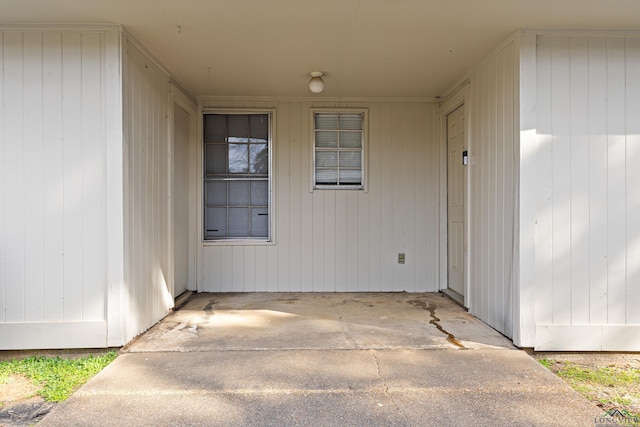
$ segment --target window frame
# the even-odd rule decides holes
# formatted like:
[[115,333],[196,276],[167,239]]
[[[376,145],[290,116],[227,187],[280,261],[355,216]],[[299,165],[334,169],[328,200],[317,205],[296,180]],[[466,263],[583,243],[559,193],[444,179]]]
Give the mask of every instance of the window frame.
[[[252,108],[220,108],[204,107],[200,109],[199,120],[199,126],[200,130],[199,135],[200,140],[199,153],[200,157],[199,194],[199,214],[201,218],[199,222],[201,228],[200,237],[202,244],[206,246],[235,245],[275,245],[275,207],[273,206],[275,185],[273,180],[275,175],[273,170],[275,150],[275,136],[276,110],[272,108],[250,109]],[[205,165],[204,116],[209,114],[230,115],[267,115],[269,120],[268,129],[268,172],[267,176],[268,186],[268,233],[267,237],[231,237],[212,239],[206,239],[206,220],[205,211],[206,207],[205,194]]]
[[[311,160],[310,187],[310,191],[321,190],[358,190],[367,193],[367,161],[368,157],[367,153],[368,141],[368,109],[364,108],[310,108],[310,115]],[[361,183],[356,185],[350,184],[340,184],[332,185],[316,183],[316,126],[315,117],[317,113],[361,114],[362,114],[362,135],[361,160]]]

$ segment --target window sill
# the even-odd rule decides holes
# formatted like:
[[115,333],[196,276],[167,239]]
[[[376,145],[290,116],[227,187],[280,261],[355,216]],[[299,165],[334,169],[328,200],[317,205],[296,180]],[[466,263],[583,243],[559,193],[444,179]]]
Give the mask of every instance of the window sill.
[[210,246],[275,246],[275,242],[272,240],[241,239],[240,239],[230,239],[226,240],[201,240],[203,247]]
[[364,187],[360,185],[317,185],[312,188],[312,191],[319,190],[360,190],[364,191]]

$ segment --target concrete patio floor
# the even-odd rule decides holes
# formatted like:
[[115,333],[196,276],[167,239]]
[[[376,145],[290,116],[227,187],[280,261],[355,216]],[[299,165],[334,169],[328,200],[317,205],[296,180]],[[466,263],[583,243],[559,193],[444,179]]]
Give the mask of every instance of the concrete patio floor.
[[246,293],[242,294],[195,294],[181,307],[126,347],[127,352],[249,350],[389,349],[514,348],[510,341],[467,312],[443,294],[377,293]]
[[193,294],[182,306],[122,350],[120,357],[66,401],[58,405],[39,425],[48,426],[180,425],[205,426],[436,426],[593,425],[600,411],[508,340],[441,294],[376,293],[338,294],[257,294]]

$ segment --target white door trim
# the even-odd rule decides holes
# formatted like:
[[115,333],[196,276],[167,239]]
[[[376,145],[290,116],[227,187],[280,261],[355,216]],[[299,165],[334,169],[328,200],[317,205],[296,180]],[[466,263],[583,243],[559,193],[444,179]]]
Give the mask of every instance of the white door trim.
[[[439,290],[448,290],[448,197],[447,148],[448,144],[447,137],[447,116],[462,105],[469,106],[470,81],[465,81],[445,99],[441,102],[439,112],[439,175],[440,179],[439,192],[440,209],[439,214]],[[467,244],[469,243],[469,181],[469,172],[466,176],[465,222],[466,226],[465,232]],[[470,309],[471,295],[469,276],[468,253],[465,262],[465,303],[465,307]],[[469,108],[465,108],[465,131],[468,149],[471,149],[469,128],[470,124],[470,113]]]
[[176,85],[169,83],[167,112],[168,118],[167,122],[168,142],[167,152],[169,153],[168,165],[169,169],[168,184],[170,195],[168,226],[167,230],[169,242],[168,248],[169,270],[168,274],[172,296],[176,298],[173,276],[175,270],[174,261],[173,220],[174,220],[172,200],[173,196],[173,177],[174,111],[175,104],[189,114],[189,151],[188,155],[189,173],[189,244],[189,257],[187,290],[193,291],[197,290],[200,276],[199,271],[199,247],[196,206],[197,194],[196,182],[197,176],[197,151],[198,146],[197,131],[198,124],[197,119],[197,105]]

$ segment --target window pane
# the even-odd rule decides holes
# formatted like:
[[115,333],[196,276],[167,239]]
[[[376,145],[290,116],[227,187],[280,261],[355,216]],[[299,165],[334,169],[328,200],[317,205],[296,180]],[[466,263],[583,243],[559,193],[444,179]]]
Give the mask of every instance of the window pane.
[[251,211],[251,237],[268,237],[268,209],[264,208],[253,208]]
[[229,144],[229,173],[248,173],[249,169],[248,148],[248,144]]
[[315,113],[315,128],[319,129],[338,130],[338,113]]
[[316,151],[316,166],[321,167],[336,167],[338,164],[337,158],[338,158],[338,151]]
[[343,112],[337,111],[314,111],[315,126],[314,141],[314,165],[315,184],[322,186],[334,186],[339,189],[342,185],[351,187],[356,186],[362,187],[364,172],[364,127],[366,112],[347,109]]
[[268,206],[268,180],[263,180],[261,181],[251,181],[251,205],[256,206]]
[[228,237],[249,237],[249,208],[229,208],[229,230]]
[[357,170],[341,169],[340,172],[340,184],[350,185],[357,184],[361,184],[361,170]]
[[216,237],[226,237],[227,233],[227,208],[205,208],[205,237],[211,238]]
[[315,140],[316,147],[322,147],[320,148],[328,147],[332,148],[338,146],[338,131],[316,131],[316,142]]
[[339,163],[340,167],[352,167],[361,168],[361,151],[341,151],[339,157]]
[[223,115],[208,114],[204,116],[204,136],[205,134],[204,143],[222,143],[226,142],[226,117],[227,116]]
[[317,169],[316,172],[316,183],[323,185],[333,185],[337,184],[337,170],[333,169]]
[[249,117],[246,115],[228,115],[228,132],[229,142],[249,142]]
[[205,147],[205,174],[226,174],[227,161],[226,146],[219,144],[207,144]]
[[268,159],[268,144],[250,144],[250,172],[253,174],[267,174],[269,164]]
[[204,240],[219,240],[239,238],[258,238],[262,240],[269,237],[269,214],[270,190],[269,162],[271,118],[269,114],[203,114],[204,139],[203,152],[204,157],[203,196],[204,206],[203,210]]
[[250,115],[250,142],[261,142],[268,143],[268,115],[263,114],[261,115]]
[[340,132],[340,148],[362,148],[362,132]]
[[228,183],[229,187],[229,206],[249,206],[249,197],[250,181],[231,181]]
[[347,130],[362,130],[362,114],[356,113],[358,114],[340,114],[340,129]]
[[205,183],[206,192],[205,195],[205,206],[227,206],[227,183],[219,181],[209,181]]

